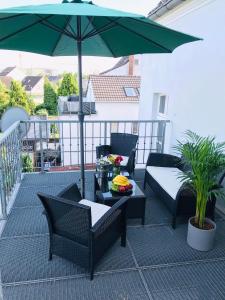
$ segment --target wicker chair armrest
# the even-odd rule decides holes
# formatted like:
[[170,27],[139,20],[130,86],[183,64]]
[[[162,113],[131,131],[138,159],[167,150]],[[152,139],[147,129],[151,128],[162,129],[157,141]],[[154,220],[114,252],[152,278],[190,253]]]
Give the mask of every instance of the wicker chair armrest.
[[146,166],[150,166],[167,167],[173,167],[178,168],[182,170],[183,167],[182,166],[181,158],[178,157],[173,155],[161,153],[150,153],[148,158]]
[[96,157],[99,158],[102,156],[100,155],[107,156],[109,154],[111,154],[111,146],[109,145],[99,145],[101,146],[97,146],[96,149]]
[[185,197],[184,196],[192,198],[192,197],[196,197],[196,194],[192,187],[188,184],[187,183],[183,183],[181,187],[180,188],[177,193],[176,198],[177,199],[181,197]]
[[79,202],[82,198],[81,194],[80,193],[79,189],[76,183],[74,183],[68,186],[59,193],[58,193],[57,197],[58,197],[70,200],[77,202]]
[[125,197],[127,196],[123,197],[112,206],[110,210],[109,209],[99,221],[92,227],[91,231],[95,237],[96,236],[97,236],[106,230],[115,219],[122,213],[126,218],[126,212],[127,202],[129,199],[129,197]]
[[225,177],[225,172],[223,172],[220,176],[218,182],[219,185],[222,185],[223,182]]

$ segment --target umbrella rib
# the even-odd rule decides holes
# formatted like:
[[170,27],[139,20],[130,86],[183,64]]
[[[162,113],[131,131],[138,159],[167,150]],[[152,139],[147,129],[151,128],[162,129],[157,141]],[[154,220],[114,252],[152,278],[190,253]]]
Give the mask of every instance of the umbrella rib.
[[[37,24],[41,23],[41,21],[39,20],[35,22],[33,22],[33,23],[26,26],[6,36],[0,39],[0,43],[1,42],[16,35],[17,34],[22,32],[28,29]],[[50,18],[50,16],[47,16],[46,19]]]
[[[99,33],[99,35],[101,39],[105,44],[113,55],[115,58],[116,56],[114,53],[114,52],[108,43],[109,42],[104,41],[106,40],[102,38],[104,37],[101,36],[101,33]],[[95,26],[93,25],[92,20],[89,21],[92,23],[93,27]]]
[[55,31],[56,31],[60,33],[62,33],[71,38],[76,39],[77,37],[73,35],[73,34],[66,30],[64,31],[59,27],[56,25],[52,23],[47,20],[43,19],[41,16],[37,15],[36,16],[40,18],[42,24],[47,27],[54,30]]
[[[120,26],[126,30],[132,33],[133,33],[149,42],[153,43],[154,44],[158,47],[159,47],[168,53],[168,52],[170,53],[173,52],[169,49],[163,46],[156,42],[151,39],[150,39],[139,33],[131,29],[126,27],[126,26],[121,24],[116,21],[113,21],[119,26]],[[110,17],[109,20],[111,20]]]
[[[107,24],[98,29],[95,29],[91,31],[85,36],[84,35],[83,39],[86,39],[94,36],[107,31],[111,29],[117,25],[117,24],[114,23],[117,21],[112,20],[114,21],[110,20],[110,23]],[[118,18],[115,19],[117,20],[122,19],[120,18],[122,17],[118,17]]]
[[[62,32],[61,34],[57,40],[52,52],[52,55],[50,56],[53,56],[58,44],[61,39],[62,35]],[[67,20],[66,24],[64,28],[65,30],[68,25],[71,19],[71,17],[68,17]]]
[[16,18],[20,16],[24,16],[26,14],[21,14],[23,13],[19,14],[18,14],[5,17],[1,18],[0,17],[0,21],[2,21],[10,19]]
[[87,25],[86,26],[83,31],[82,36],[86,33],[87,30],[90,25],[91,23],[92,25],[92,21],[94,18],[94,16],[90,17],[87,17],[89,21]]

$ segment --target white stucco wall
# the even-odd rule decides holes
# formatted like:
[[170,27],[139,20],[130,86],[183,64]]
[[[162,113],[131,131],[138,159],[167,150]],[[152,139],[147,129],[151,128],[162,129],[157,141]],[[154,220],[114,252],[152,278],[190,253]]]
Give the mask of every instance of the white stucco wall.
[[201,135],[214,135],[220,141],[225,141],[225,124],[224,120],[225,106],[225,44],[223,38],[224,33],[225,7],[225,0],[190,0],[185,2],[173,11],[168,13],[157,20],[155,20],[177,30],[201,37],[205,40],[184,45],[178,48],[171,54],[162,54],[142,55],[141,70],[142,81],[140,103],[140,119],[152,119],[152,111],[154,94],[159,93],[167,94],[168,100],[168,105],[166,118],[172,121],[171,136],[167,142],[167,152],[171,152],[171,145],[175,144],[177,139],[181,138],[186,130],[190,129]]
[[96,103],[96,114],[88,116],[85,117],[86,120],[117,120],[121,121],[126,120],[138,120],[139,112],[139,104],[138,102],[134,103],[129,102],[125,103],[111,102],[113,103],[97,102]]

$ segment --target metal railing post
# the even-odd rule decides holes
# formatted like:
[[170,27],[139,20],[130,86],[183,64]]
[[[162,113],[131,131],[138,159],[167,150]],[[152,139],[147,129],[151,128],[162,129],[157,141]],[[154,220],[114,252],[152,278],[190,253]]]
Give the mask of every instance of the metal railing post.
[[39,130],[40,142],[40,146],[41,162],[41,173],[45,172],[44,171],[44,158],[43,149],[43,145],[42,130],[42,125],[41,127],[42,123],[40,121],[39,123]]
[[104,143],[106,146],[107,142],[107,121],[104,121]]
[[165,137],[166,129],[166,122],[164,121],[160,121],[163,122],[163,127],[162,142],[161,149],[161,153],[164,153]]
[[21,122],[18,126],[18,140],[17,149],[18,153],[17,154],[18,158],[18,162],[19,176],[19,182],[21,182],[22,178],[22,173],[23,169],[21,156],[22,154],[22,146],[23,140],[22,142],[22,137]]
[[4,187],[3,169],[3,166],[1,162],[2,162],[2,158],[1,156],[0,165],[0,191],[1,205],[2,215],[2,219],[6,219],[7,217],[7,210],[6,195]]

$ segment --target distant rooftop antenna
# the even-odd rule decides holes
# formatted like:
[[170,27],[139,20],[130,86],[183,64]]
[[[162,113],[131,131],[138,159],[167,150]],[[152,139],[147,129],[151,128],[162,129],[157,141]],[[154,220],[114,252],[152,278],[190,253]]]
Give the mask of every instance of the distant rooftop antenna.
[[[29,114],[26,111],[26,110],[20,107],[9,107],[3,114],[1,120],[1,129],[3,132],[5,131],[12,125],[16,122],[19,121],[28,121],[30,118]],[[28,132],[30,127],[30,123],[25,123],[27,124],[21,124],[20,128],[21,132],[21,137],[23,138]]]

